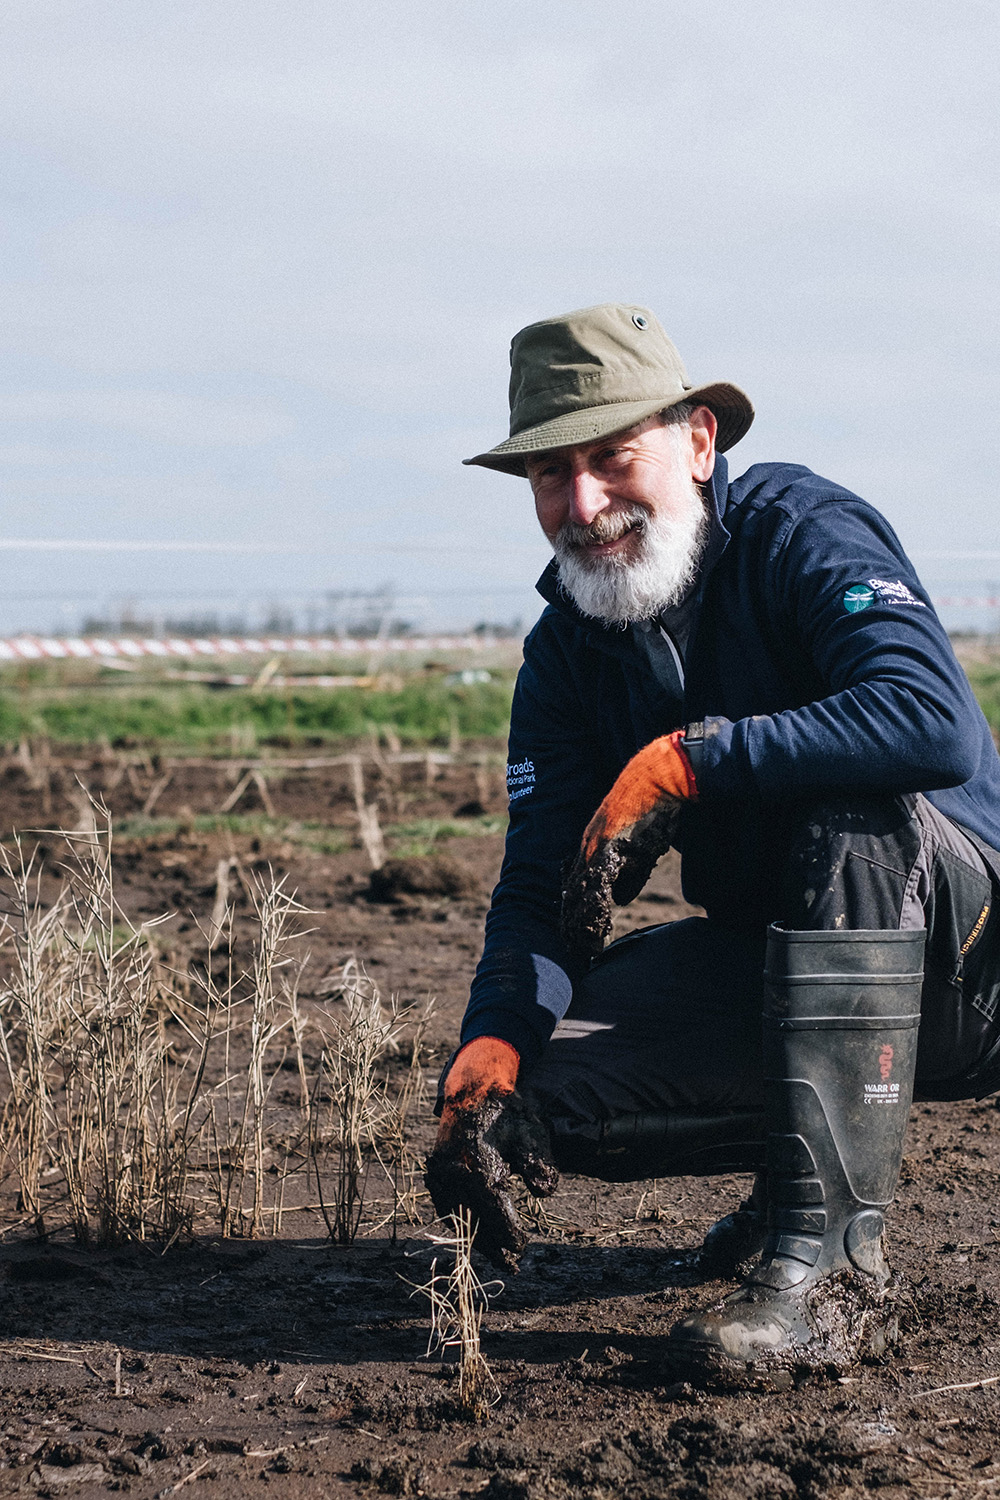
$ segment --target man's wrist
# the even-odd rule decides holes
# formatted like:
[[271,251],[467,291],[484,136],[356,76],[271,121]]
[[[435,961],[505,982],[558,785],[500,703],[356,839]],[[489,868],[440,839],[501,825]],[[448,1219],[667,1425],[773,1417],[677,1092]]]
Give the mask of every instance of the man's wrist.
[[701,774],[703,763],[704,735],[704,721],[693,721],[687,725],[681,740],[681,746],[687,756],[697,784]]

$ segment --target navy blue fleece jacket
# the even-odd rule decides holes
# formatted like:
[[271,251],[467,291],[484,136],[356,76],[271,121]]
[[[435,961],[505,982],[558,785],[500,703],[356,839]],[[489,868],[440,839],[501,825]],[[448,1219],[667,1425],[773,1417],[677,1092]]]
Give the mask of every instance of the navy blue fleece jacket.
[[728,485],[725,460],[718,458],[709,495],[716,519],[700,578],[697,616],[687,647],[683,701],[658,682],[634,630],[587,621],[561,592],[553,563],[538,585],[549,605],[529,636],[514,695],[509,750],[510,823],[503,866],[487,920],[486,941],[463,1025],[462,1041],[489,1034],[510,1042],[530,1067],[566,1008],[581,970],[558,936],[562,873],[594,811],[631,755],[654,738],[695,721],[705,721],[705,741],[698,773],[699,800],[684,811],[680,836],[684,896],[721,920],[747,920],[747,869],[780,863],[766,846],[769,811],[815,794],[924,792],[938,809],[994,849],[1000,849],[1000,760],[983,716],[930,602],[889,523],[864,500],[797,465],[761,464]]

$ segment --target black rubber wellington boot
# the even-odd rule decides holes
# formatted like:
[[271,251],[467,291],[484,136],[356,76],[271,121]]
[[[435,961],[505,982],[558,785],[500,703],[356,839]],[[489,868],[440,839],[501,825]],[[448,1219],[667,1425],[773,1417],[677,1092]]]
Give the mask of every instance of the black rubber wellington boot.
[[721,1218],[707,1231],[700,1252],[701,1269],[713,1277],[731,1277],[747,1274],[750,1268],[749,1263],[757,1259],[763,1252],[767,1237],[767,1201],[766,1172],[760,1171],[756,1174],[750,1195],[737,1209]]
[[884,1291],[889,1276],[883,1249],[884,1212],[895,1190],[912,1092],[921,995],[924,931],[793,931],[770,929],[765,977],[764,1056],[768,1093],[767,1191],[768,1233],[762,1259],[741,1288],[722,1303],[684,1319],[671,1330],[667,1350],[675,1361],[717,1377],[765,1375],[799,1366],[846,1366],[867,1348],[884,1346],[887,1319]]

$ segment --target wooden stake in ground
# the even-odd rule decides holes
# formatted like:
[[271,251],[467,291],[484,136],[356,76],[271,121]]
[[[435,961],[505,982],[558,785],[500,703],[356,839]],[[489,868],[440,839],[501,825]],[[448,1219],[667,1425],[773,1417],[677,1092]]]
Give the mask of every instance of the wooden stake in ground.
[[366,803],[363,768],[360,757],[353,757],[350,763],[351,781],[361,841],[373,870],[380,870],[386,859],[383,837],[379,822],[377,802]]
[[277,672],[281,664],[281,656],[275,656],[264,665],[251,684],[251,691],[256,693],[263,691]]
[[227,913],[229,905],[229,894],[231,873],[237,862],[235,858],[231,856],[218,861],[216,875],[216,890],[208,934],[208,944],[210,952],[214,950],[227,924]]
[[264,776],[258,768],[252,768],[247,770],[239,780],[234,790],[225,800],[219,810],[220,814],[229,814],[252,784],[256,787],[268,817],[275,817],[275,809]]
[[453,756],[460,756],[462,748],[462,741],[457,710],[453,708],[449,715],[449,734],[448,751]]
[[169,770],[153,783],[143,803],[142,812],[143,816],[151,816],[154,808],[160,797],[170,783],[173,777],[173,771]]

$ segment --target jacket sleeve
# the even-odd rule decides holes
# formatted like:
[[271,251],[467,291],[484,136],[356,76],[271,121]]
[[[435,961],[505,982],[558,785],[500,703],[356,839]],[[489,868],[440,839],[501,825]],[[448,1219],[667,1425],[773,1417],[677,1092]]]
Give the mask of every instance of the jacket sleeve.
[[535,1061],[570,1002],[573,984],[582,976],[581,965],[572,960],[558,933],[564,863],[577,852],[584,827],[613,780],[613,773],[604,768],[593,715],[587,713],[555,633],[544,617],[526,643],[524,664],[518,676],[512,707],[508,768],[510,818],[504,861],[487,920],[484,952],[475,976],[461,1034],[462,1044],[480,1035],[497,1036],[515,1046],[527,1068]]
[[825,500],[797,519],[769,559],[760,591],[778,630],[802,652],[822,690],[815,700],[780,712],[732,721],[719,717],[706,719],[699,789],[703,796],[759,796],[768,800],[817,790],[926,791],[960,785],[974,774],[981,750],[982,714],[942,626],[890,526],[878,512],[853,496]]

